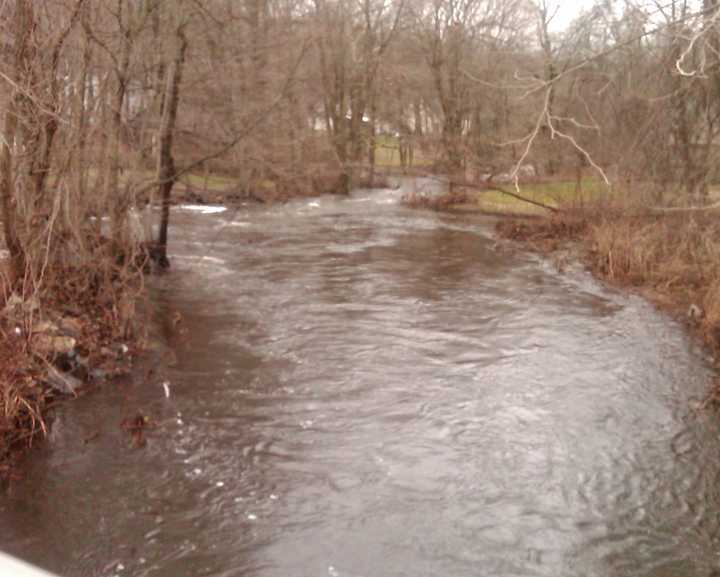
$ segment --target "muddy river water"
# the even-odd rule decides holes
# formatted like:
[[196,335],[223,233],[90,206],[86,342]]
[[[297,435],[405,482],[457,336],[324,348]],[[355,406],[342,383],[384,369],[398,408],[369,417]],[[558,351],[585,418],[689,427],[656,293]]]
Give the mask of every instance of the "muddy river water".
[[[405,209],[398,204],[401,191],[356,192],[350,199],[324,198],[225,212],[177,210],[172,251],[176,256],[173,271],[155,282],[156,333],[167,349],[156,368],[59,407],[49,442],[32,454],[24,467],[25,480],[0,499],[0,548],[66,577],[459,577],[464,576],[531,577],[709,576],[720,567],[720,418],[696,409],[712,378],[704,352],[686,337],[682,328],[639,299],[604,288],[579,269],[559,274],[550,262],[491,239],[492,221],[482,217],[445,215]],[[145,448],[132,448],[119,422],[140,411],[154,420]]]

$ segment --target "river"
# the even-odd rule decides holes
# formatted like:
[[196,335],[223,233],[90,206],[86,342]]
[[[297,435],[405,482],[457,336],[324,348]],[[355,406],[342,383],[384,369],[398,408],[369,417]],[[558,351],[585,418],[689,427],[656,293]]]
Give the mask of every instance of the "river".
[[[173,271],[154,281],[155,331],[166,349],[155,373],[145,367],[136,375],[58,408],[49,441],[31,454],[23,468],[25,480],[0,499],[0,548],[67,577],[403,577],[519,576],[576,577],[658,576],[707,577],[720,567],[720,434],[717,415],[694,409],[707,391],[712,376],[704,352],[685,335],[682,327],[639,299],[603,287],[580,269],[559,274],[549,261],[492,239],[492,220],[479,216],[439,214],[402,208],[400,191],[385,190],[222,212],[177,210],[171,251],[175,256]],[[119,422],[139,411],[153,419],[145,448],[132,448]]]

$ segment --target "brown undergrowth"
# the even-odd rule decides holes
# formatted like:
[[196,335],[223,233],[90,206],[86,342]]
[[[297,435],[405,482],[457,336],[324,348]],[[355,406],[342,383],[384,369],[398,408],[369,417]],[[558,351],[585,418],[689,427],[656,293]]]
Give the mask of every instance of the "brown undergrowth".
[[497,231],[502,237],[521,241],[542,252],[550,253],[573,246],[594,275],[613,284],[636,290],[662,309],[685,321],[707,344],[716,359],[720,354],[720,223],[715,212],[695,211],[659,212],[632,206],[599,204],[567,208],[547,218],[505,220],[497,223]]
[[4,330],[0,334],[0,480],[10,477],[13,469],[13,464],[24,450],[32,446],[34,440],[38,435],[46,433],[44,416],[49,398],[45,389],[39,379],[40,371],[38,365],[27,352],[21,341],[13,335]]
[[48,410],[59,400],[83,394],[96,383],[126,371],[134,354],[138,349],[141,335],[135,312],[136,303],[143,293],[141,270],[135,266],[118,267],[114,262],[106,267],[98,266],[92,271],[73,266],[48,272],[45,286],[33,294],[21,296],[8,290],[9,283],[5,280],[0,298],[0,481],[13,479],[16,462],[36,441],[47,433]]

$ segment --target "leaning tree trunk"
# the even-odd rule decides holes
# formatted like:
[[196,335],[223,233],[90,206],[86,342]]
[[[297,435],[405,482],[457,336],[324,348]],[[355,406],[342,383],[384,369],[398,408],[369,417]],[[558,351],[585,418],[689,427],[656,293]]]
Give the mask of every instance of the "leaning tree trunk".
[[153,256],[160,266],[165,267],[169,266],[169,261],[167,257],[167,250],[170,204],[172,189],[177,179],[173,155],[173,139],[179,102],[182,74],[188,43],[182,25],[176,32],[178,41],[176,55],[167,72],[167,80],[163,114],[159,133],[158,162],[158,171],[159,191],[162,204],[161,220],[158,239]]

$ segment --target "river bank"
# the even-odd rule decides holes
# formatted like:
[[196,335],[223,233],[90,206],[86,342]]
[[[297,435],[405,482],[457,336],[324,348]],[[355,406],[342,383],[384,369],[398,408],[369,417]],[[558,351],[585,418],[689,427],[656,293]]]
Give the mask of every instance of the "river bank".
[[125,283],[88,285],[74,283],[83,276],[68,271],[63,285],[55,285],[39,294],[22,298],[16,293],[5,294],[0,305],[0,483],[14,479],[17,462],[41,439],[47,435],[52,418],[51,409],[63,400],[80,397],[105,382],[128,371],[135,356],[143,349],[142,314],[138,314],[145,295],[139,276]]
[[600,280],[640,294],[660,309],[681,320],[710,350],[716,365],[720,352],[720,233],[715,211],[678,208],[652,210],[647,208],[652,202],[630,201],[631,195],[606,194],[598,181],[550,181],[536,183],[523,188],[521,197],[500,187],[493,188],[461,187],[436,195],[413,194],[404,199],[407,206],[459,213],[480,213],[499,217],[495,232],[502,238],[520,242],[524,247],[548,255],[561,272],[571,261],[580,261]]
[[[560,271],[571,261],[580,261],[600,280],[639,294],[659,308],[685,324],[689,330],[706,344],[717,369],[720,354],[720,227],[712,213],[684,211],[657,213],[627,207],[588,206],[581,208],[567,208],[549,216],[530,218],[514,217],[500,220],[495,229],[500,237],[520,242],[526,247],[550,256]],[[713,400],[718,401],[720,388],[713,393]]]

